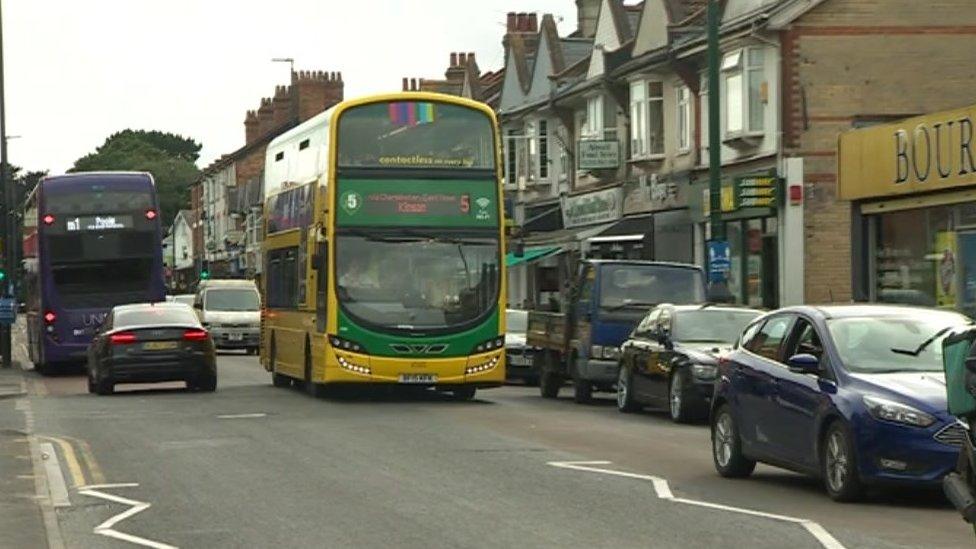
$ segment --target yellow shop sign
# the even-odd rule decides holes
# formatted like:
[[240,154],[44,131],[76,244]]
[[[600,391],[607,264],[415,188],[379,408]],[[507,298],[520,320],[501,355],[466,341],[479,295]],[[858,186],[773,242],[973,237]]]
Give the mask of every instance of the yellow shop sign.
[[894,123],[849,131],[842,134],[839,141],[838,176],[839,198],[850,200],[901,195],[976,185],[976,105],[966,108],[921,116]]

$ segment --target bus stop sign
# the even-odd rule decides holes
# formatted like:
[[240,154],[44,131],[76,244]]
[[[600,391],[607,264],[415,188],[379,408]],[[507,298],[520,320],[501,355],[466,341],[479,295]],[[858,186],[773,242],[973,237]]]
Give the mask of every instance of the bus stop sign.
[[0,325],[10,325],[15,323],[17,311],[16,300],[12,298],[0,298]]

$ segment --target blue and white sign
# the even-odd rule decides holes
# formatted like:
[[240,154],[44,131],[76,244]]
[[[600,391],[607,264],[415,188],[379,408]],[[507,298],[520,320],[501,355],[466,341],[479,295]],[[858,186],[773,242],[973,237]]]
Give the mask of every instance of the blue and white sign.
[[17,308],[16,300],[12,298],[0,298],[0,325],[11,325],[16,321]]
[[713,283],[727,282],[729,273],[731,266],[731,256],[729,242],[723,240],[721,241],[709,241],[707,246],[708,254],[708,267],[709,281]]

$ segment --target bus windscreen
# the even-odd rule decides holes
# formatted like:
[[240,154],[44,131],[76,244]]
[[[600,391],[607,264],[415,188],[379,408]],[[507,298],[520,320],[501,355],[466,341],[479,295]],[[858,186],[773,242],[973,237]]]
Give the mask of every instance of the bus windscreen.
[[338,163],[340,168],[431,169],[493,169],[495,164],[492,126],[489,117],[477,110],[463,106],[421,101],[400,101],[369,104],[352,108],[342,114],[339,122]]

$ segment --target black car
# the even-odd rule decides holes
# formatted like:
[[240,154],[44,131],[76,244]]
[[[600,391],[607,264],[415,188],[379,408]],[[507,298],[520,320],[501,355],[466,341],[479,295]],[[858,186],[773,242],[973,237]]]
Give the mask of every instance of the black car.
[[115,384],[144,382],[185,381],[188,388],[209,392],[215,391],[217,383],[215,348],[210,335],[200,323],[193,309],[188,305],[172,302],[122,305],[114,307],[94,336],[88,350],[88,384],[89,392],[105,395],[113,393]]
[[654,308],[644,317],[620,349],[620,364],[617,386],[617,405],[621,412],[633,412],[645,406],[667,407],[673,421],[686,422],[704,419],[707,415],[717,373],[717,356],[730,349],[745,327],[763,312],[753,309],[711,305],[675,305],[665,304]]

